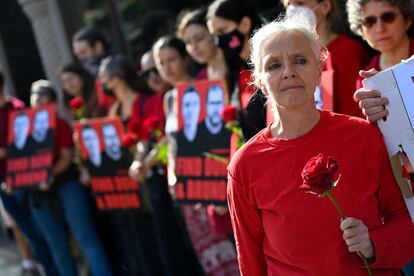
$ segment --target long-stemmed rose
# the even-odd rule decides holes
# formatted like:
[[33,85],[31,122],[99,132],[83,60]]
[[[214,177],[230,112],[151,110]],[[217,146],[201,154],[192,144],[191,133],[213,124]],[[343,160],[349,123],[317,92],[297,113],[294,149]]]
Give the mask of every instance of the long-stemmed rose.
[[[299,188],[301,191],[314,194],[322,198],[327,195],[336,208],[342,220],[346,218],[343,212],[335,198],[332,193],[332,189],[336,187],[340,179],[340,174],[335,181],[335,176],[339,168],[337,161],[331,157],[326,157],[321,153],[316,156],[312,157],[306,164],[301,174],[303,180],[303,184]],[[367,270],[369,275],[371,276],[372,272],[370,268],[367,260],[365,256],[359,252],[357,253],[362,259]]]
[[138,141],[138,137],[133,133],[132,132],[128,132],[122,136],[121,143],[122,148],[128,149],[130,152],[132,156],[134,156],[136,151],[136,145]]
[[237,136],[237,148],[240,148],[246,141],[244,137],[243,133],[238,120],[238,111],[236,106],[225,106],[221,111],[221,116],[226,127],[228,129]]
[[71,100],[70,99],[69,105],[71,109],[73,115],[75,119],[75,120],[79,120],[85,117],[85,109],[84,104],[85,106],[84,100],[80,97],[76,97]]
[[143,125],[141,136],[141,140],[146,141],[156,141],[152,145],[153,149],[149,155],[148,154],[149,161],[158,161],[165,166],[168,162],[167,153],[168,151],[167,146],[166,139],[161,139],[163,135],[162,127],[161,122],[159,118],[155,116],[151,116],[144,120]]

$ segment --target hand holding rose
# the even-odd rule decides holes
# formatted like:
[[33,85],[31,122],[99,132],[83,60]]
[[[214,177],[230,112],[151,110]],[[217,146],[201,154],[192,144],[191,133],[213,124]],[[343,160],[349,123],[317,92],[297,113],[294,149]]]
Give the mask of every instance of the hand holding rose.
[[347,244],[349,252],[358,252],[368,259],[375,257],[375,252],[369,234],[368,229],[364,223],[360,220],[351,217],[347,217],[341,223],[340,227],[343,232],[343,238]]

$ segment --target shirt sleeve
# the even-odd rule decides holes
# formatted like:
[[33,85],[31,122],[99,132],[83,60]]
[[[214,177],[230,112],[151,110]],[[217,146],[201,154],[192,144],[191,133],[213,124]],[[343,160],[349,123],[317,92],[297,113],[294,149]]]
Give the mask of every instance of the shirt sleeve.
[[374,246],[376,256],[375,261],[372,265],[373,268],[401,268],[411,260],[414,256],[414,227],[409,215],[407,209],[403,200],[401,192],[394,178],[385,146],[381,140],[382,148],[382,166],[380,169],[380,183],[378,193],[379,207],[383,217],[383,224],[379,227],[370,231],[370,236]]
[[263,227],[259,210],[251,205],[246,196],[241,185],[229,174],[228,177],[228,184],[227,189],[229,209],[235,236],[237,252],[241,275],[266,275],[267,267],[264,256],[263,247],[263,242],[264,234]]

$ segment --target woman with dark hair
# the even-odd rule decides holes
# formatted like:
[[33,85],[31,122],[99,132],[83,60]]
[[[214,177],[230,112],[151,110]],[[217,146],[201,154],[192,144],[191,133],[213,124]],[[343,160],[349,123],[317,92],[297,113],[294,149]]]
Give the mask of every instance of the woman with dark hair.
[[254,30],[261,26],[262,22],[252,6],[250,6],[248,1],[230,0],[215,0],[208,8],[206,19],[208,28],[211,34],[215,36],[217,45],[223,50],[229,68],[228,75],[231,96],[230,104],[234,105],[238,108],[240,116],[240,122],[245,138],[249,139],[266,126],[266,118],[265,97],[261,91],[255,92],[254,87],[250,85],[251,79],[251,72],[247,63],[250,53],[249,45],[248,41]]
[[97,96],[94,87],[94,80],[92,76],[87,70],[83,68],[81,64],[77,63],[69,63],[60,70],[59,77],[64,94],[64,101],[66,106],[68,106],[70,101],[71,100],[76,97],[79,97],[83,99],[85,103],[85,117],[89,118],[100,117],[104,116],[107,112],[105,109],[98,105]]
[[[108,113],[108,117],[118,118],[122,121],[125,127],[129,132],[133,132],[139,138],[143,132],[143,123],[145,119],[155,115],[163,123],[162,96],[154,93],[139,83],[139,79],[134,67],[131,62],[127,57],[120,55],[117,55],[107,58],[102,61],[99,71],[99,76],[102,86],[103,91],[108,94],[115,96],[115,100]],[[155,222],[155,213],[149,211],[153,206],[146,206],[148,210],[137,211],[131,210],[121,213],[114,214],[110,219],[115,224],[116,230],[120,236],[122,245],[118,248],[122,251],[119,265],[118,270],[129,275],[160,275],[165,272],[165,265],[159,261],[162,254]],[[141,195],[147,199],[148,195],[153,204],[153,198],[158,196],[158,191],[155,185],[141,183]],[[122,265],[126,266],[127,272],[123,272]],[[144,191],[144,187],[148,189],[149,195]]]
[[348,19],[352,31],[361,36],[367,41],[370,46],[379,52],[364,69],[369,71],[361,72],[361,78],[356,85],[358,89],[354,96],[368,120],[374,123],[388,115],[388,111],[384,108],[388,103],[388,99],[381,97],[379,92],[370,90],[362,87],[362,78],[368,78],[377,72],[388,68],[396,64],[414,54],[414,44],[413,33],[414,27],[412,23],[414,10],[412,1],[406,0],[399,1],[395,0],[372,1],[366,0],[352,1],[347,1]]
[[[413,24],[414,6],[412,1],[408,0],[382,0],[378,1],[368,0],[347,0],[348,19],[352,31],[361,36],[371,47],[379,52],[364,69],[369,71],[362,71],[357,83],[357,90],[354,97],[359,101],[359,105],[369,121],[374,122],[383,118],[389,114],[384,105],[388,104],[388,99],[381,97],[379,92],[371,90],[362,86],[362,79],[367,78],[373,75],[377,72],[391,67],[414,54]],[[402,269],[405,275],[414,275],[414,260]]]

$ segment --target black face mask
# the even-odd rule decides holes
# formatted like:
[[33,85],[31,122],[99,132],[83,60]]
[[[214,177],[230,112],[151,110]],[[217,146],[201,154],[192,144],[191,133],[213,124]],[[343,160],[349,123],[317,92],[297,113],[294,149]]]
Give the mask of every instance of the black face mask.
[[224,34],[220,35],[216,37],[216,45],[222,49],[225,55],[229,55],[234,57],[239,56],[241,51],[243,47],[245,36],[236,29],[234,31]]
[[97,76],[100,64],[103,57],[101,56],[96,56],[98,57],[94,57],[80,58],[79,61],[84,68],[93,76],[95,77]]
[[110,96],[114,96],[113,90],[108,88],[109,87],[105,86],[107,85],[102,83],[101,85],[102,91],[103,91],[105,95]]

